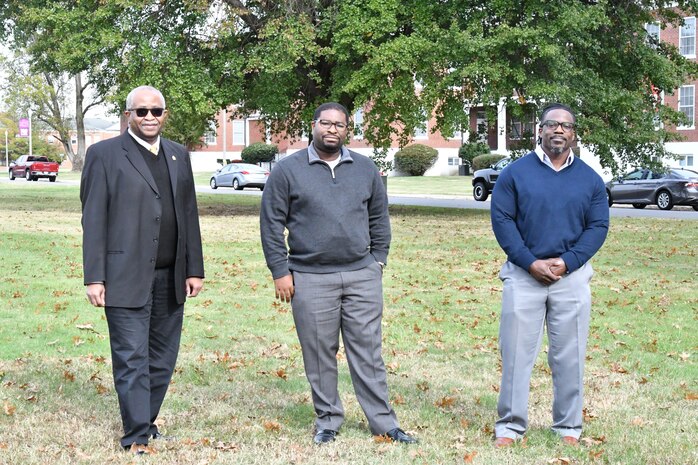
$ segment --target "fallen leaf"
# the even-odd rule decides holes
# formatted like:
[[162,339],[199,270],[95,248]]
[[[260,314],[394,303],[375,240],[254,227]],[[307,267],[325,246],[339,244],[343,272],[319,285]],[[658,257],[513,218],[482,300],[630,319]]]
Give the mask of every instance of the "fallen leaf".
[[413,331],[418,334],[421,333],[421,328],[415,323],[413,327]]
[[643,419],[639,417],[635,417],[631,422],[632,425],[642,427],[645,425],[645,421]]
[[692,392],[687,392],[685,396],[685,400],[689,400],[692,401],[698,400],[698,393]]
[[100,383],[99,382],[96,386],[96,390],[99,395],[103,395],[107,393],[109,390],[107,387]]
[[286,380],[288,379],[288,375],[286,373],[284,368],[281,368],[275,372],[276,376],[284,380]]
[[474,459],[477,454],[477,451],[473,451],[470,453],[466,453],[463,458],[465,463],[472,463]]
[[214,448],[218,450],[229,452],[234,452],[239,451],[240,447],[236,444],[230,443],[225,443],[221,441],[219,441],[215,444]]
[[455,403],[455,397],[451,396],[445,396],[435,402],[436,407],[445,408],[453,406]]
[[281,426],[278,422],[274,421],[264,421],[263,426],[266,431],[270,431],[277,432],[281,430]]
[[593,460],[599,459],[603,454],[604,453],[604,449],[599,449],[598,451],[590,450],[588,456],[589,454],[589,458]]
[[569,458],[565,457],[557,457],[559,458],[552,459],[547,462],[548,464],[557,465],[568,465],[572,462]]
[[469,421],[465,419],[461,419],[460,422],[460,424],[463,429],[467,429],[470,425]]
[[399,394],[394,395],[394,396],[392,400],[392,404],[395,405],[403,405],[405,404],[405,400],[403,396]]
[[75,374],[72,373],[66,370],[63,374],[64,379],[65,379],[70,382],[74,382],[75,380]]
[[7,401],[5,401],[3,407],[3,408],[5,415],[10,416],[14,415],[16,408]]
[[416,385],[419,390],[425,392],[429,390],[429,384],[425,381],[426,382],[421,382]]
[[375,443],[382,444],[388,443],[392,443],[392,439],[386,434],[382,434],[384,435],[375,435],[373,438]]

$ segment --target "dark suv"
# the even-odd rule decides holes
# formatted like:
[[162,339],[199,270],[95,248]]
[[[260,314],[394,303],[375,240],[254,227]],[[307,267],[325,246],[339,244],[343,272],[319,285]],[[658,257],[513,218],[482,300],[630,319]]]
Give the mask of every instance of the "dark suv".
[[513,160],[508,157],[502,159],[488,168],[475,171],[473,175],[472,186],[473,184],[473,196],[476,201],[484,201],[487,199],[494,188],[495,183],[502,169],[508,165]]

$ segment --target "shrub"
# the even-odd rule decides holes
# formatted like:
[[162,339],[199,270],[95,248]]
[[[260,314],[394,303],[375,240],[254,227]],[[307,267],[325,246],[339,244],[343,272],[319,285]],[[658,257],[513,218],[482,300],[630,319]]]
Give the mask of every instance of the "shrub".
[[242,150],[241,157],[244,163],[257,164],[261,162],[269,162],[273,160],[278,153],[278,147],[274,144],[268,144],[260,142],[249,145]]
[[478,156],[473,159],[473,169],[476,170],[487,168],[493,164],[506,157],[505,155],[497,154],[486,154]]
[[489,145],[485,143],[480,141],[464,143],[460,148],[458,153],[463,162],[469,166],[473,167],[473,159],[477,156],[490,153],[490,149]]
[[397,151],[394,157],[395,164],[398,170],[413,176],[422,176],[435,162],[438,157],[438,150],[421,144],[414,144]]

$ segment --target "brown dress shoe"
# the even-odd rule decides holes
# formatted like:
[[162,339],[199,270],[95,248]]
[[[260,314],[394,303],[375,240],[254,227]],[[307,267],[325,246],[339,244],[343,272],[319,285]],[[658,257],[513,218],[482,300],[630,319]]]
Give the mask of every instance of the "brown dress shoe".
[[494,447],[497,448],[505,448],[513,446],[515,440],[511,438],[505,437],[497,437],[494,442]]
[[573,446],[575,447],[579,445],[579,441],[577,438],[570,436],[563,436],[561,440],[564,444],[569,446]]

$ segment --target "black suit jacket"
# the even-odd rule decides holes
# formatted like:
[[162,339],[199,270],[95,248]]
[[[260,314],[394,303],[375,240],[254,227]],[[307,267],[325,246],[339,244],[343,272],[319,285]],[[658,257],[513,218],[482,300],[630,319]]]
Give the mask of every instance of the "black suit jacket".
[[[120,136],[94,144],[87,151],[81,182],[80,195],[82,207],[84,283],[104,282],[106,305],[131,308],[141,307],[146,304],[153,279],[158,244],[162,206],[156,183],[133,138],[126,132]],[[178,237],[175,265],[175,291],[177,302],[181,305],[186,299],[186,277],[204,277],[203,259],[197,206],[190,157],[185,147],[161,137],[161,148],[166,159],[173,193]]]

